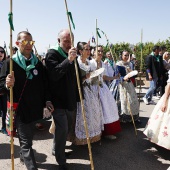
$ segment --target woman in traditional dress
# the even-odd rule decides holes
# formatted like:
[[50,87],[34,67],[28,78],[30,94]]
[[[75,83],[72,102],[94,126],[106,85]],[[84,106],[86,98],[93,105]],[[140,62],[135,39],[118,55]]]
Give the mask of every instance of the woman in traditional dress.
[[93,78],[91,82],[93,91],[99,99],[101,103],[102,107],[104,122],[104,127],[103,136],[104,136],[110,139],[116,139],[116,136],[113,135],[121,131],[120,123],[119,118],[117,106],[115,100],[104,81],[105,80],[109,81],[112,80],[116,79],[118,77],[111,77],[107,76],[107,71],[105,65],[102,61],[103,53],[103,48],[102,46],[98,46],[98,55],[96,52],[96,48],[94,51],[94,59],[90,60],[91,66],[91,68],[93,71],[100,68],[104,68],[105,69],[103,73],[97,77]]
[[111,85],[110,86],[110,90],[115,98],[117,102],[119,111],[120,119],[120,121],[125,123],[128,122],[132,122],[132,119],[131,114],[133,115],[134,121],[139,122],[140,122],[139,117],[139,103],[137,97],[137,93],[136,95],[135,89],[129,77],[127,76],[126,75],[132,71],[131,66],[132,66],[130,62],[128,62],[129,54],[127,51],[123,51],[122,54],[121,60],[120,61],[116,63],[120,76],[120,81],[113,81]]
[[155,107],[149,119],[145,129],[144,132],[144,133],[148,138],[150,141],[156,144],[169,150],[170,150],[170,96],[169,98],[170,92],[170,70],[169,73],[169,78],[167,82],[167,87],[166,85],[165,93],[161,98]]
[[[78,61],[80,69],[81,69],[84,95],[84,107],[87,124],[90,141],[91,143],[99,141],[101,139],[101,135],[102,131],[104,128],[103,122],[103,118],[102,109],[99,100],[96,95],[94,95],[91,89],[90,80],[89,78],[91,69],[89,60],[87,58],[89,57],[90,53],[90,45],[84,42],[79,42],[77,45]],[[80,145],[88,144],[87,143],[86,134],[84,126],[84,122],[82,114],[81,102],[77,103],[77,113],[76,120],[75,133],[76,135],[75,144]]]

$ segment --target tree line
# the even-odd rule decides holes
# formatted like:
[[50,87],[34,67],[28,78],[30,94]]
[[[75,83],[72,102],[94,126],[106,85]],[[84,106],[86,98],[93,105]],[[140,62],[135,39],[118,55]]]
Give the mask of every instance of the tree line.
[[[156,45],[163,46],[165,46],[168,52],[169,51],[170,53],[170,37],[167,37],[169,38],[163,41],[160,41],[160,40],[156,43],[150,42],[140,43],[132,44],[123,42],[123,43],[110,44],[110,49],[108,45],[104,46],[104,54],[111,49],[113,55],[115,56],[116,60],[119,60],[121,55],[122,51],[127,50],[130,54],[134,54],[136,56],[137,62],[138,63],[136,69],[140,71],[141,63],[142,65],[142,71],[145,72],[145,58],[152,52],[152,48]],[[142,51],[142,63],[141,62],[141,49]]]

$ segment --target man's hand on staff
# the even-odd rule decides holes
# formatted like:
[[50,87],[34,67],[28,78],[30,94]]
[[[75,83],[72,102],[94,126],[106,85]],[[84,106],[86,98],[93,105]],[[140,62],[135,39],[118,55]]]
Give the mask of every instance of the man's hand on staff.
[[75,47],[73,47],[69,50],[68,55],[68,60],[71,62],[75,59],[77,55],[77,51]]
[[14,71],[12,71],[12,74],[8,74],[6,78],[6,87],[8,88],[13,87],[15,82]]

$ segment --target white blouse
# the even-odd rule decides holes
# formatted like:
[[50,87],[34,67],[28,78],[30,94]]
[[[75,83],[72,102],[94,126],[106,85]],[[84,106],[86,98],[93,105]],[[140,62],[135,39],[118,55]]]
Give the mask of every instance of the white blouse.
[[[88,73],[91,71],[90,61],[87,59],[86,58],[86,62],[89,64],[87,65],[84,63],[82,61],[80,56],[79,55],[77,60],[80,68],[80,69],[84,70],[87,74]],[[88,83],[90,83],[90,79],[88,79],[84,80]]]

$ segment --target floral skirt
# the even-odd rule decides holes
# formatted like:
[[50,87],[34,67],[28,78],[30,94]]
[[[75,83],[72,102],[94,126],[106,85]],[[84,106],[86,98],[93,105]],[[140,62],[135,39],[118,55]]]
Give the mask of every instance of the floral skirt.
[[[83,91],[84,89],[84,107],[85,115],[88,131],[89,136],[90,140],[91,143],[96,142],[100,140],[102,131],[104,127],[103,122],[103,117],[101,105],[100,106],[99,100],[95,94],[93,93],[89,87],[90,86],[84,86]],[[82,145],[87,144],[86,135],[86,131],[84,125],[84,121],[82,113],[81,102],[77,103],[77,111],[76,120],[75,133],[76,135],[75,144],[80,145]]]
[[121,84],[117,84],[116,80],[114,80],[111,84],[109,88],[116,101],[118,108],[118,112],[120,117],[120,121],[123,122],[131,122],[132,120],[131,114],[132,114],[135,121],[137,121],[139,117],[139,104],[136,92],[135,93],[135,89],[132,83],[130,82],[124,82]]
[[169,150],[170,150],[170,97],[169,97],[167,106],[167,110],[164,112],[161,111],[161,107],[163,100],[164,95],[162,97],[157,104],[154,109],[149,119],[145,129],[143,133],[147,136],[150,141],[156,144]]

